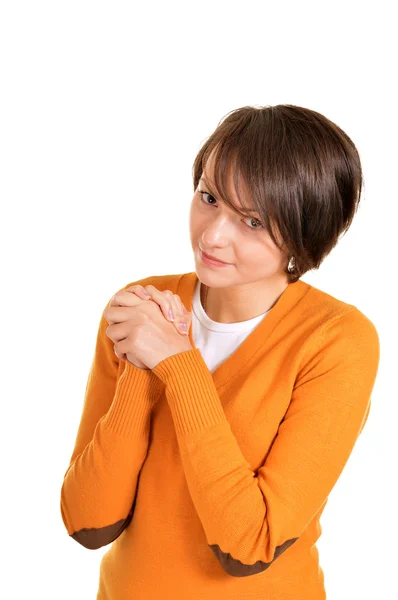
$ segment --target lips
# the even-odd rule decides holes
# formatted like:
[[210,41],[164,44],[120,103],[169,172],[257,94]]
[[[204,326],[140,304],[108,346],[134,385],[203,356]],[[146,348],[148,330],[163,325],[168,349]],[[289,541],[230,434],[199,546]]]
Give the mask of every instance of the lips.
[[208,258],[211,260],[225,264],[230,264],[217,258],[206,253],[200,248],[201,252]]

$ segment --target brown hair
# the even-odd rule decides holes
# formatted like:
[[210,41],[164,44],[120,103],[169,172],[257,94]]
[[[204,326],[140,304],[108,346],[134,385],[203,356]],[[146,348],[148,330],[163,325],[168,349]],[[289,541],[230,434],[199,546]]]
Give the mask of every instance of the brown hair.
[[307,271],[317,269],[339,240],[340,236],[348,230],[359,205],[363,179],[359,154],[353,142],[341,128],[318,112],[294,105],[278,105],[259,107],[245,106],[228,113],[200,149],[193,163],[193,182],[195,191],[210,154],[214,151],[214,186],[221,199],[235,211],[247,217],[246,211],[240,212],[227,196],[225,176],[228,169],[233,166],[234,186],[242,207],[239,183],[240,175],[264,226],[279,249],[286,251],[287,262],[293,254],[295,261],[295,270],[291,273],[285,268],[289,283],[296,281]]

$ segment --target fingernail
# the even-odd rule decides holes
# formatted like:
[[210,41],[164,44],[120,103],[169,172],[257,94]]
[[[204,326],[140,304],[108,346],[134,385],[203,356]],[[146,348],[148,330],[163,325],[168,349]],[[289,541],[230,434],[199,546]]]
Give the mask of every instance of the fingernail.
[[174,315],[172,309],[170,308],[168,312],[168,315],[171,320],[174,321]]
[[184,322],[180,322],[178,326],[181,331],[186,332],[187,332],[189,328],[188,323]]

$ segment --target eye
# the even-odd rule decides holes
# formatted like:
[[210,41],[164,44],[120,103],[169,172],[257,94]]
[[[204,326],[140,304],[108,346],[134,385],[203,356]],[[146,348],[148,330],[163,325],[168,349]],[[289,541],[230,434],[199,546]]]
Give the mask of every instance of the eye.
[[[260,229],[264,229],[264,227],[261,223],[261,222],[256,219],[252,217],[247,217],[248,220],[256,222],[259,226],[253,227],[247,225],[248,228],[252,230]],[[204,196],[206,195],[210,199],[215,200],[213,196],[212,196],[208,193],[207,192],[198,190],[201,195],[201,200],[206,204],[210,206],[214,206],[214,204],[209,204],[209,203],[205,201]]]

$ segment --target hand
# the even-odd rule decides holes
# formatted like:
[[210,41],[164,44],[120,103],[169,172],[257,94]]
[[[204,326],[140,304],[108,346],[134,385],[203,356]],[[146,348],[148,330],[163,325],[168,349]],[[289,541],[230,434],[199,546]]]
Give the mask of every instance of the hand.
[[[191,318],[191,313],[187,311],[177,294],[173,294],[170,290],[160,291],[150,285],[144,288],[138,284],[117,293],[112,299],[110,305],[104,312],[104,317],[110,325],[106,331],[107,336],[115,342],[114,350],[116,355],[122,360],[127,360],[139,368],[146,368],[151,369],[164,359],[175,354],[192,348],[188,335]],[[178,333],[181,321],[187,323],[188,327],[187,332]],[[168,314],[169,307],[173,308],[175,319],[174,323],[170,321]],[[144,289],[150,293],[149,297],[145,296]]]
[[[180,298],[177,294],[173,294],[169,289],[162,292],[158,290],[153,286],[149,285],[145,287],[139,284],[127,288],[126,291],[131,292],[140,298],[147,301],[152,299],[157,302],[166,318],[173,323],[179,333],[183,335],[188,335],[191,322],[191,313],[185,307]],[[145,365],[130,353],[119,355],[115,349],[116,355],[122,360],[130,362],[139,368],[146,369]],[[117,298],[113,297],[110,304],[112,306],[131,305],[129,306],[137,305],[136,298],[133,302],[133,296],[127,297],[123,304],[119,303],[118,299],[120,295],[119,293]],[[168,312],[172,309],[173,319]]]

